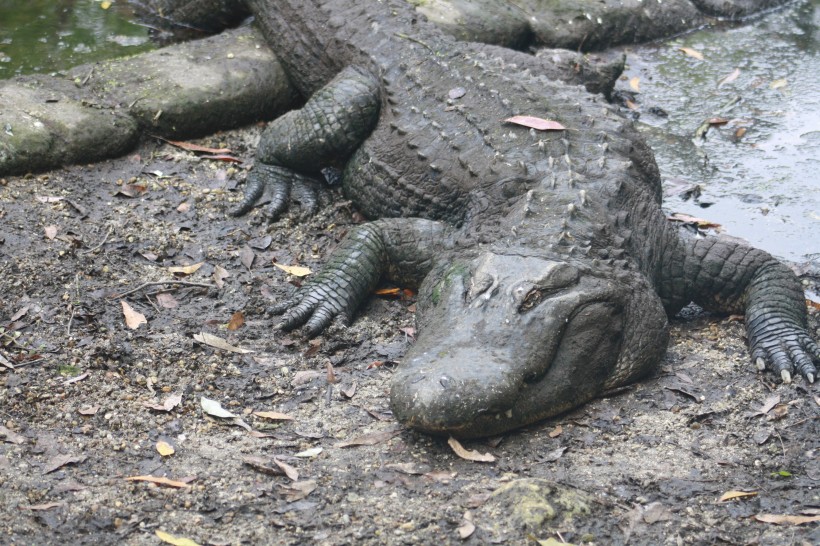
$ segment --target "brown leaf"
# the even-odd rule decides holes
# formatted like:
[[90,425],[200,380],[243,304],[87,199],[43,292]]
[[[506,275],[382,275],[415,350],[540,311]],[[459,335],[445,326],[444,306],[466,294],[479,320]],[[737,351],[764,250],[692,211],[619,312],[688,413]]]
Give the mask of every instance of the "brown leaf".
[[177,488],[186,488],[191,487],[189,484],[183,481],[172,480],[164,477],[156,477],[149,475],[144,475],[142,476],[134,476],[125,478],[126,481],[143,481],[159,485]]
[[293,417],[284,413],[277,412],[271,411],[253,411],[252,415],[263,418],[273,420],[293,420]]
[[760,514],[753,516],[756,520],[764,523],[800,525],[806,523],[820,521],[820,515],[804,516],[786,515],[764,514]]
[[309,357],[313,356],[318,353],[321,346],[321,339],[313,339],[308,342],[310,346],[304,353],[304,357]]
[[714,126],[718,126],[727,124],[729,120],[725,118],[719,117],[712,117],[707,120],[707,123]]
[[82,463],[86,460],[86,456],[59,455],[55,457],[48,463],[43,471],[43,474],[48,474],[68,464]]
[[717,86],[720,87],[727,84],[734,82],[739,76],[741,72],[739,68],[735,68],[731,73],[723,78],[719,81]]
[[212,276],[214,282],[218,288],[222,288],[224,285],[224,279],[230,276],[229,272],[221,266],[217,265],[214,269]]
[[191,206],[189,201],[184,201],[177,206],[176,211],[182,213],[187,213],[190,209]]
[[306,480],[308,481],[294,482],[286,486],[280,486],[287,498],[287,502],[295,502],[305,498],[318,487],[314,480]]
[[49,225],[44,228],[44,232],[46,237],[50,240],[53,240],[56,236],[58,229],[58,227],[54,225]]
[[237,347],[229,343],[223,339],[206,332],[201,332],[201,333],[193,335],[193,339],[201,343],[223,350],[240,354],[252,353],[254,351]]
[[781,401],[780,395],[775,394],[769,397],[765,400],[763,404],[755,415],[765,415]]
[[89,376],[89,372],[85,372],[81,374],[71,378],[65,381],[64,384],[66,386],[83,380]]
[[145,402],[144,406],[154,410],[159,411],[169,412],[181,403],[182,396],[178,394],[175,394],[168,397],[162,405]]
[[215,154],[211,155],[203,155],[199,158],[221,161],[238,163],[242,163],[243,161],[242,159],[226,154]]
[[260,250],[264,251],[272,244],[272,238],[269,234],[264,236],[255,238],[248,241],[248,246],[256,250]]
[[119,186],[114,195],[123,195],[127,197],[133,198],[141,195],[147,191],[147,186],[138,184],[124,184]]
[[351,440],[339,442],[334,447],[341,448],[366,445],[375,445],[388,440],[400,433],[401,429],[393,429],[389,430],[372,433],[359,436]]
[[226,328],[230,331],[234,331],[241,327],[244,323],[244,315],[242,311],[236,311],[232,316]]
[[544,462],[554,462],[558,460],[563,454],[566,451],[567,447],[560,447],[546,453],[541,460]]
[[341,392],[346,398],[351,399],[354,397],[357,389],[357,384],[358,383],[354,382],[349,386],[341,389]]
[[168,268],[168,271],[172,274],[178,276],[186,276],[190,275],[194,273],[200,268],[204,265],[204,262],[183,266],[173,266]]
[[122,307],[126,325],[131,329],[137,329],[143,324],[147,324],[147,321],[144,315],[136,311],[125,301],[121,300]]
[[171,455],[175,453],[175,450],[173,446],[167,442],[160,439],[156,444],[157,451],[162,457],[166,457]]
[[274,456],[273,462],[282,470],[286,476],[294,482],[298,481],[299,474],[296,468],[281,461]]
[[207,147],[196,144],[180,141],[174,141],[165,139],[161,137],[155,137],[173,146],[190,151],[198,152],[202,152],[214,154],[218,154],[231,153],[231,150],[227,148],[215,148]]
[[465,512],[462,523],[457,530],[460,538],[463,540],[471,536],[474,532],[476,528],[472,521],[472,517],[469,511]]
[[156,295],[157,303],[162,307],[168,309],[172,309],[177,307],[178,303],[177,301],[170,292],[161,292]]
[[746,133],[748,129],[744,127],[740,127],[735,131],[734,136],[739,139],[743,137]]
[[566,130],[566,128],[558,122],[532,116],[523,116],[519,115],[505,119],[504,122],[511,123],[523,126],[542,131],[557,131]]
[[694,49],[686,47],[677,48],[682,52],[686,54],[686,55],[699,60],[704,60],[703,54]]
[[466,460],[477,462],[495,462],[495,457],[488,453],[482,454],[474,450],[469,450],[463,447],[460,442],[451,436],[448,440],[448,444],[457,456]]
[[757,496],[759,492],[753,491],[748,492],[744,491],[731,490],[724,493],[718,500],[718,502],[726,502],[737,498],[752,497]]
[[298,277],[303,277],[308,275],[312,273],[312,272],[309,268],[301,266],[287,266],[274,263],[273,265],[291,275]]
[[18,310],[10,319],[11,323],[17,321],[28,313],[30,307],[26,306]]
[[239,251],[239,255],[240,261],[246,268],[250,270],[252,265],[255,258],[255,252],[247,245],[242,247]]
[[380,296],[392,296],[397,297],[401,296],[401,289],[397,287],[391,288],[383,288],[375,290],[374,294]]
[[41,504],[36,505],[22,506],[18,507],[23,510],[39,511],[48,510],[52,508],[63,506],[66,503],[62,502],[50,502]]
[[640,92],[640,78],[636,76],[632,77],[629,81],[629,85],[631,89],[637,92]]
[[333,384],[337,382],[338,380],[336,377],[333,365],[329,360],[326,364],[326,377],[328,383]]
[[13,431],[2,425],[0,425],[0,437],[6,442],[16,444],[21,444],[25,441],[25,437]]
[[554,438],[562,434],[563,430],[561,425],[559,424],[552,430],[548,433],[549,437]]
[[722,225],[708,220],[692,216],[682,213],[673,213],[667,217],[667,220],[686,223],[695,223],[698,227],[706,229],[711,228],[720,228]]
[[640,108],[636,103],[626,98],[625,103],[628,108],[632,110],[639,110]]

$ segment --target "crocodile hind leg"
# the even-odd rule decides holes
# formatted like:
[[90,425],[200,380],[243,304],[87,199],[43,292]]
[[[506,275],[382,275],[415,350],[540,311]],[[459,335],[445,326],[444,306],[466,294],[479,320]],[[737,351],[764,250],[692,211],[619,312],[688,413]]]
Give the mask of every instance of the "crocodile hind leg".
[[348,67],[311,97],[301,109],[290,112],[273,121],[263,133],[257,153],[256,164],[249,174],[243,199],[230,214],[238,217],[249,212],[264,194],[266,187],[270,189],[272,196],[268,214],[270,220],[275,220],[288,206],[292,196],[298,196],[304,210],[315,208],[315,187],[321,170],[346,159],[372,131],[378,121],[380,102],[380,88],[378,79],[369,71],[356,67]]
[[349,324],[358,307],[370,294],[383,274],[407,286],[418,285],[432,268],[441,251],[452,246],[451,228],[443,223],[419,218],[381,219],[356,226],[333,252],[327,263],[317,275],[311,278],[289,299],[271,309],[272,314],[284,314],[280,327],[287,331],[303,325],[307,336],[316,336],[337,317]]

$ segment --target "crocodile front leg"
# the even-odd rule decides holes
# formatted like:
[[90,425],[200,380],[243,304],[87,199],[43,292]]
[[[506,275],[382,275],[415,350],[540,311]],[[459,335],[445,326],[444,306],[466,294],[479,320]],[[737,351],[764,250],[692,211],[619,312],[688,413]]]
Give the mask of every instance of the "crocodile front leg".
[[382,275],[409,286],[417,286],[433,267],[437,254],[452,246],[451,228],[443,223],[417,218],[400,218],[379,220],[355,227],[332,254],[328,262],[318,274],[307,282],[288,300],[272,308],[274,314],[284,314],[280,327],[286,331],[305,325],[305,333],[311,337],[317,335],[337,317],[350,324],[356,310],[373,290]]
[[243,199],[230,214],[238,217],[249,212],[264,193],[266,187],[270,188],[272,196],[268,214],[270,220],[275,220],[288,206],[291,197],[296,196],[303,208],[310,212],[316,207],[315,187],[318,182],[316,176],[323,169],[346,159],[372,131],[378,121],[380,102],[380,87],[378,79],[367,70],[356,67],[348,67],[329,83],[313,95],[301,109],[290,112],[273,121],[263,133],[257,153],[257,163],[249,174]]
[[675,295],[664,294],[667,305],[675,310],[691,300],[707,309],[733,313],[745,313],[747,335],[752,359],[760,371],[770,369],[788,383],[794,374],[799,373],[810,383],[814,382],[818,372],[812,360],[820,360],[820,349],[808,332],[806,306],[801,284],[791,270],[764,251],[751,247],[732,239],[721,237],[711,237],[702,239],[683,239],[684,261],[672,260],[668,266],[672,269],[667,286],[676,286]]

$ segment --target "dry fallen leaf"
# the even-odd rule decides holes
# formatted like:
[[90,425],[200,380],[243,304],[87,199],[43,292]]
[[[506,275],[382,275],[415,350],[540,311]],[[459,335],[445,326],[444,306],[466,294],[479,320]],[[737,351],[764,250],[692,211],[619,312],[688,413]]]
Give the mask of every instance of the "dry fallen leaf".
[[2,425],[0,425],[0,436],[5,442],[17,444],[21,444],[25,441],[25,437],[13,431]]
[[212,276],[214,282],[218,288],[222,288],[224,285],[224,279],[230,276],[229,272],[221,266],[217,265],[214,269]]
[[171,274],[179,276],[184,276],[191,275],[204,265],[204,262],[183,266],[173,266],[168,268],[168,270]]
[[314,447],[295,454],[294,457],[310,458],[314,457],[322,453],[323,449],[322,447]]
[[79,415],[90,416],[95,415],[99,410],[99,406],[84,406],[78,410]]
[[160,530],[156,530],[155,533],[158,538],[164,542],[170,544],[174,546],[200,546],[198,543],[188,538],[180,537],[175,536]]
[[301,266],[288,266],[275,263],[273,265],[291,275],[298,277],[303,277],[308,275],[312,273],[312,272],[309,268]]
[[187,213],[190,209],[191,204],[187,201],[184,201],[177,206],[176,211],[182,213]]
[[39,511],[48,510],[57,507],[63,506],[66,503],[62,502],[47,502],[49,503],[37,504],[39,505],[20,506],[19,508],[24,510]]
[[241,327],[244,323],[244,313],[241,311],[236,311],[231,317],[227,326],[228,331],[234,331]]
[[333,384],[338,381],[336,377],[333,365],[330,361],[326,361],[326,379],[328,383]]
[[563,430],[561,425],[559,424],[552,430],[548,433],[549,437],[554,438],[562,434]]
[[294,482],[297,482],[299,475],[297,469],[290,465],[279,460],[278,458],[274,457],[273,461],[282,471],[286,476]]
[[549,120],[532,116],[526,116],[518,115],[505,119],[504,122],[515,124],[542,131],[556,131],[567,130],[564,126],[557,121]]
[[220,418],[234,418],[238,416],[224,409],[219,402],[202,396],[200,401],[202,410],[209,415]]
[[692,216],[682,213],[673,213],[667,217],[667,220],[672,221],[696,224],[698,227],[706,229],[711,228],[718,228],[722,227],[720,224],[704,219]]
[[693,58],[700,60],[704,60],[703,54],[694,49],[686,47],[682,47],[678,50]]
[[630,88],[635,91],[638,92],[640,91],[640,78],[636,76],[632,77],[629,81]]
[[84,462],[87,457],[85,456],[60,455],[53,458],[46,466],[43,471],[43,474],[48,474],[68,464],[76,464]]
[[758,514],[753,517],[757,520],[766,523],[799,525],[812,522],[820,521],[820,515],[804,516],[786,515],[764,514]]
[[787,80],[785,79],[778,79],[773,81],[772,81],[769,87],[774,90],[779,89],[785,88],[787,85]]
[[162,457],[166,457],[171,455],[175,453],[175,450],[173,446],[167,442],[161,440],[156,443],[156,447],[157,451]]
[[58,229],[58,227],[54,225],[49,225],[44,228],[44,232],[46,237],[50,240],[54,239],[57,233]]
[[267,419],[276,420],[292,420],[293,418],[292,416],[282,413],[271,411],[253,411],[252,415],[263,418]]
[[198,333],[192,336],[197,341],[215,348],[224,350],[240,354],[252,353],[254,351],[251,350],[240,348],[230,344],[223,339],[205,332]]
[[170,292],[161,292],[156,295],[156,300],[160,307],[168,309],[172,309],[177,307],[178,303],[177,301]]
[[462,540],[466,539],[471,536],[474,532],[476,528],[472,521],[472,514],[468,511],[464,514],[461,526],[459,526],[458,531],[459,536]]
[[464,448],[455,438],[451,437],[448,440],[448,445],[450,446],[457,456],[466,460],[477,462],[495,462],[495,457],[488,453],[482,454],[477,451]]
[[147,324],[147,321],[144,315],[136,311],[125,301],[121,299],[121,303],[126,324],[131,329],[136,329],[143,324]]
[[149,475],[144,475],[142,476],[134,476],[125,478],[126,481],[143,481],[155,484],[178,488],[187,488],[192,487],[186,482],[173,480],[163,477],[156,477]]
[[169,412],[174,408],[181,403],[182,396],[178,394],[169,396],[162,405],[152,403],[148,402],[144,403],[145,406],[151,409],[158,411],[162,411]]
[[732,491],[728,491],[721,496],[718,502],[725,502],[733,499],[747,497],[751,497],[759,495],[756,491],[751,491],[749,492],[733,490]]

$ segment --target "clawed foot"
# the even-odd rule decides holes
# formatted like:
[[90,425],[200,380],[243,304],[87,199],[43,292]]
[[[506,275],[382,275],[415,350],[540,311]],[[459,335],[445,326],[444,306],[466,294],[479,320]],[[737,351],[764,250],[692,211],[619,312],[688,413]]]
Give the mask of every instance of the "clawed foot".
[[270,190],[271,200],[267,210],[266,215],[269,221],[274,221],[289,208],[291,202],[295,201],[299,203],[303,217],[314,215],[318,208],[317,188],[318,182],[314,179],[282,167],[257,162],[248,175],[244,197],[234,210],[229,213],[233,216],[241,216],[249,212],[265,193],[266,188]]
[[820,361],[820,348],[803,329],[796,326],[784,327],[779,330],[752,340],[751,347],[752,359],[759,371],[770,369],[780,377],[784,383],[790,383],[794,375],[798,374],[804,377],[808,383],[813,383],[817,377],[817,369],[813,361]]
[[286,301],[271,307],[270,312],[275,315],[283,315],[278,328],[289,331],[304,325],[303,329],[307,337],[315,337],[330,325],[334,319],[348,325],[352,319],[352,312],[348,311],[344,296],[340,291],[340,287],[334,283],[319,282],[314,284],[307,284],[297,290],[296,294]]

